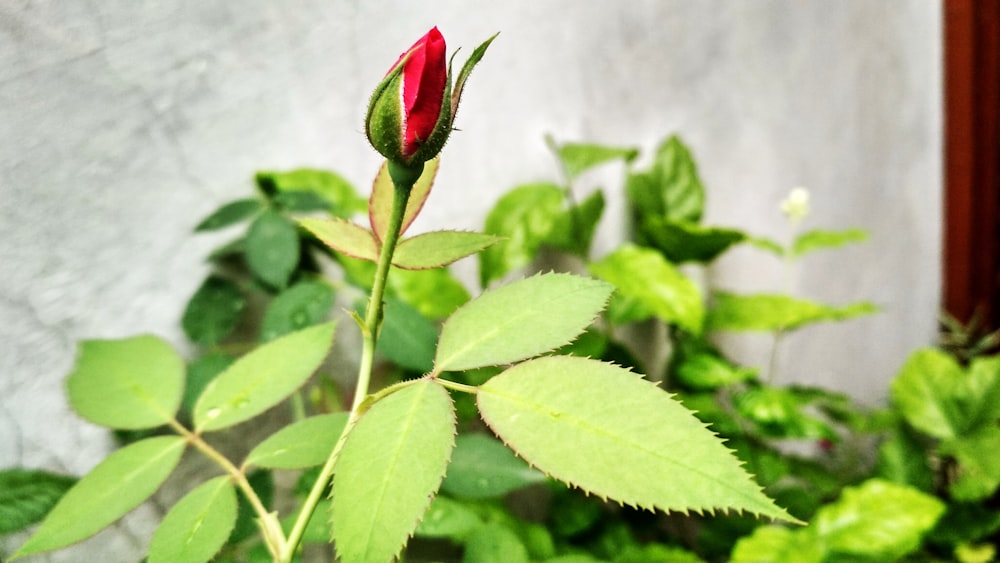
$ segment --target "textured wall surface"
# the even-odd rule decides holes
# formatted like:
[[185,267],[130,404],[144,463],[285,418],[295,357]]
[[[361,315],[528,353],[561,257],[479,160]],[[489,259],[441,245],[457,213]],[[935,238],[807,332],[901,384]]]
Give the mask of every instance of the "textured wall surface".
[[[81,422],[66,406],[63,384],[79,339],[121,337],[150,331],[184,347],[178,324],[183,304],[204,275],[203,255],[221,240],[190,233],[197,220],[223,202],[247,195],[253,171],[307,165],[333,168],[365,187],[380,163],[360,132],[367,95],[400,51],[432,25],[439,25],[451,47],[470,49],[495,31],[503,32],[470,82],[431,204],[415,227],[478,228],[497,196],[516,184],[553,177],[557,171],[542,139],[548,131],[560,139],[638,145],[648,152],[667,134],[677,132],[692,146],[709,192],[708,221],[779,238],[786,235],[777,203],[797,184],[812,189],[814,212],[805,227],[863,227],[873,235],[870,243],[806,259],[792,280],[799,295],[840,303],[865,297],[884,307],[882,314],[848,324],[813,328],[786,340],[779,357],[778,381],[802,381],[832,386],[874,403],[884,398],[887,382],[910,349],[932,341],[938,307],[941,191],[941,16],[937,3],[924,0],[776,1],[511,1],[489,3],[376,1],[70,2],[7,0],[0,2],[0,376],[0,467],[16,464],[81,474],[100,461],[110,444],[106,431]],[[140,560],[158,507],[147,505],[109,532],[68,551],[37,560],[122,562]],[[778,290],[785,279],[778,262],[743,248],[719,262],[706,276],[713,285],[738,290]],[[613,248],[623,230],[619,170],[599,176],[612,196],[596,253]],[[768,341],[751,338],[731,342],[739,354],[750,362],[765,362]],[[0,539],[0,556],[10,552],[24,537]],[[466,264],[458,272],[471,282],[474,271]]]

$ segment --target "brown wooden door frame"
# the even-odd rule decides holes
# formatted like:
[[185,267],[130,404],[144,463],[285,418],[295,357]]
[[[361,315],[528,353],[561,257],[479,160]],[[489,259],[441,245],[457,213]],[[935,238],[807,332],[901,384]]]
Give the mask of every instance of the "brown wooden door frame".
[[943,0],[944,30],[945,176],[943,263],[943,308],[960,321],[967,322],[978,309],[992,328],[1000,328],[1000,118],[1000,0]]

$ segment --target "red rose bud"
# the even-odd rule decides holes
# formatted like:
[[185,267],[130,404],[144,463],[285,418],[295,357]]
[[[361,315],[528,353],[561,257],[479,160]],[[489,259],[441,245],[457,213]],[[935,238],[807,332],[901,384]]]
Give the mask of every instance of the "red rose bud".
[[481,59],[492,37],[475,50],[459,75],[457,88],[452,92],[450,66],[446,58],[446,41],[435,26],[399,58],[373,93],[366,118],[366,133],[373,147],[390,161],[407,166],[419,164],[435,157],[441,150],[450,134],[455,113],[464,83],[475,64]]

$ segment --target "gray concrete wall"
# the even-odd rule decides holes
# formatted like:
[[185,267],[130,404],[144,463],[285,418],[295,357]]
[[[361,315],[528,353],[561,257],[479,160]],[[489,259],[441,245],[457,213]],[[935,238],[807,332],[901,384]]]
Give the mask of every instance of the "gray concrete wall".
[[[503,32],[471,80],[430,206],[416,227],[478,228],[497,196],[516,183],[551,178],[556,171],[541,136],[549,131],[561,139],[639,145],[649,152],[667,133],[680,133],[693,148],[709,191],[708,221],[781,238],[785,227],[776,205],[792,186],[811,188],[814,212],[805,227],[863,227],[873,234],[869,244],[807,259],[792,279],[799,294],[840,303],[866,297],[885,307],[880,315],[846,325],[817,327],[787,340],[780,356],[778,381],[805,381],[841,388],[872,403],[884,397],[887,382],[910,349],[932,341],[938,307],[941,192],[941,12],[931,0],[767,1],[509,1],[492,3],[373,1],[48,2],[0,1],[0,382],[0,463],[84,473],[100,460],[110,445],[106,431],[82,422],[67,409],[62,385],[79,339],[155,333],[183,346],[178,324],[183,305],[204,274],[203,256],[219,239],[190,234],[196,221],[219,204],[248,194],[252,171],[308,165],[336,169],[361,187],[367,185],[380,161],[360,132],[368,94],[400,51],[432,25],[439,25],[451,47],[470,49],[495,31]],[[148,505],[114,529],[51,561],[135,561],[153,531]],[[712,284],[745,291],[781,288],[783,274],[778,263],[746,248],[725,258],[707,274]],[[615,247],[624,229],[617,170],[600,175],[612,198],[598,252]],[[747,361],[763,362],[768,341],[750,338],[731,343]],[[13,549],[22,537],[0,544],[0,555]],[[474,271],[467,264],[458,271],[471,282]]]

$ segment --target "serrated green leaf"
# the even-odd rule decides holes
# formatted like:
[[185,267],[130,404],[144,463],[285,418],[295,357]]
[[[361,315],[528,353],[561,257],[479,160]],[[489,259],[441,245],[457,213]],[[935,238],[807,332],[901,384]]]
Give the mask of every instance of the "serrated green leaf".
[[245,252],[247,264],[256,277],[271,287],[280,289],[286,286],[299,261],[300,241],[296,228],[289,219],[274,211],[266,211],[255,219],[251,225],[245,240]]
[[578,176],[589,169],[611,161],[620,159],[628,163],[634,160],[640,152],[636,149],[631,147],[615,147],[596,144],[580,143],[566,143],[555,147],[556,153],[563,165],[568,181],[572,182]]
[[307,218],[298,220],[300,224],[331,249],[350,257],[372,262],[376,262],[378,258],[378,250],[376,241],[372,232],[352,222],[342,219],[328,219]]
[[482,520],[474,510],[457,501],[438,494],[431,502],[430,506],[414,533],[416,537],[445,538],[460,542],[470,533],[484,524]]
[[182,328],[189,339],[199,344],[212,345],[219,342],[231,333],[238,323],[246,306],[246,299],[239,287],[231,281],[220,276],[209,275],[188,302],[182,317]]
[[501,237],[503,241],[487,249],[480,254],[480,280],[482,287],[514,270],[527,266],[535,257],[541,246],[549,237],[561,213],[565,197],[564,191],[552,183],[521,185],[502,196],[486,217],[484,232]]
[[666,322],[675,324],[694,334],[700,334],[703,322],[704,308],[700,291],[694,283],[682,274],[658,252],[626,243],[599,261],[591,264],[589,268],[594,275],[613,284],[624,298],[638,302],[641,309],[651,311],[658,317]]
[[693,261],[703,263],[711,262],[732,246],[746,240],[746,235],[742,231],[719,227],[708,227],[695,223],[667,220],[660,217],[649,217],[640,224],[641,232],[650,245],[661,251],[670,262],[679,263]]
[[259,414],[282,401],[302,385],[324,360],[331,345],[334,332],[334,322],[308,328],[288,335],[263,345],[239,359],[209,384],[196,403],[193,414],[195,427],[198,432],[219,430],[242,422]]
[[891,397],[909,424],[930,436],[945,439],[957,438],[980,427],[993,425],[997,419],[1000,399],[1000,362],[995,358],[977,360],[966,373],[953,358],[944,352],[934,349],[921,349],[911,355],[891,384]]
[[482,434],[463,434],[458,437],[446,475],[441,487],[443,491],[454,496],[472,499],[494,498],[502,496],[511,491],[536,483],[544,482],[545,476],[527,465],[524,461],[516,457],[511,450],[495,439]]
[[379,354],[400,366],[422,373],[427,373],[432,369],[435,350],[438,339],[437,327],[417,310],[406,303],[394,297],[389,297],[385,299],[384,317],[376,350]]
[[584,258],[588,257],[597,228],[605,206],[604,194],[599,190],[593,193],[578,205],[562,211],[555,219],[550,232],[544,240],[544,244],[572,253]]
[[418,270],[443,267],[470,255],[475,254],[499,242],[500,238],[493,235],[472,232],[456,231],[433,231],[402,240],[394,253],[392,261],[393,265],[403,269]]
[[858,486],[844,489],[839,501],[821,508],[810,524],[815,527],[815,534],[820,537],[830,551],[872,558],[883,561],[895,561],[919,548],[921,536],[932,528],[945,509],[945,505],[935,497],[910,488],[878,479],[871,479]]
[[68,491],[50,511],[38,529],[16,553],[15,557],[55,550],[88,538],[126,514],[154,493],[170,474],[179,461],[187,441],[180,436],[161,436],[138,441],[112,453]]
[[640,224],[648,217],[657,217],[675,221],[700,222],[703,212],[705,196],[703,187],[697,171],[697,167],[689,150],[677,136],[671,136],[658,147],[654,162],[647,171],[628,174],[626,181],[626,192],[633,209],[640,219]]
[[454,371],[514,362],[544,353],[564,345],[578,336],[594,319],[603,308],[612,290],[609,285],[599,281],[567,274],[546,274],[531,277],[485,293],[457,310],[444,324],[435,359],[435,371]]
[[186,382],[182,404],[182,411],[189,415],[192,413],[197,400],[208,384],[233,363],[234,358],[225,354],[213,353],[198,358],[189,363],[187,367]]
[[800,256],[821,249],[836,248],[851,243],[862,242],[868,239],[868,233],[861,229],[851,229],[840,231],[834,231],[818,229],[803,233],[797,237],[792,246],[792,252],[793,256]]
[[742,295],[719,291],[714,294],[714,306],[709,310],[706,326],[707,330],[750,331],[765,331],[792,330],[811,323],[834,321],[841,321],[877,312],[877,307],[867,302],[860,302],[838,307],[795,298],[782,294],[764,294]]
[[432,270],[398,270],[391,273],[388,280],[389,293],[414,308],[427,318],[433,320],[444,319],[462,305],[469,301],[471,297],[467,289],[446,269],[434,269]]
[[[284,172],[270,171],[259,171],[254,178],[263,192],[294,210],[299,206],[307,203],[301,194],[311,194],[322,199],[326,204],[325,209],[331,212],[335,217],[348,218],[367,210],[367,202],[346,179],[331,171],[306,168],[302,168]],[[309,203],[310,209],[316,205],[314,201]]]
[[77,482],[77,477],[61,475],[41,470],[32,470],[16,468],[0,470],[0,535],[20,531],[42,519],[69,488]]
[[290,424],[269,437],[255,447],[247,456],[243,466],[252,466],[281,469],[298,469],[320,465],[329,457],[347,422],[347,413],[341,412],[309,417]]
[[201,232],[221,229],[239,222],[248,219],[263,209],[263,204],[259,199],[253,198],[234,201],[224,205],[202,220],[195,228],[195,232]]
[[[383,163],[374,181],[368,207],[370,225],[375,236],[379,241],[383,240],[388,227],[394,195],[394,187],[388,172],[387,163]],[[439,158],[435,158],[424,163],[424,169],[419,178],[413,186],[410,192],[400,231],[400,237],[406,231],[422,208],[431,191],[439,166]]]
[[340,560],[361,563],[385,563],[398,554],[424,514],[444,475],[454,440],[456,422],[452,402],[446,390],[437,382],[425,379],[407,386],[376,402],[362,417],[347,437],[334,469],[331,513],[333,538]]
[[159,426],[173,419],[181,403],[184,388],[185,368],[183,360],[171,346],[156,336],[143,335],[119,340],[91,340],[82,342],[76,364],[67,381],[69,400],[74,410],[87,420],[106,427],[120,429],[141,429]]
[[264,315],[261,326],[261,339],[265,342],[321,322],[329,316],[333,303],[334,294],[331,286],[325,283],[309,281],[302,281],[281,292],[269,305]]
[[174,505],[164,518],[151,540],[148,556],[149,563],[199,563],[209,561],[222,548],[234,527],[237,516],[237,502],[235,490],[228,476],[220,476],[205,482],[190,492]]
[[526,548],[515,532],[503,526],[491,525],[493,526],[484,526],[472,532],[466,540],[462,563],[529,563],[530,559]]
[[624,368],[594,360],[571,357],[545,357],[519,364],[481,385],[476,398],[483,418],[505,443],[528,462],[553,477],[595,494],[637,507],[670,511],[693,511],[736,510],[788,521],[795,520],[765,496],[718,437],[668,394]]

